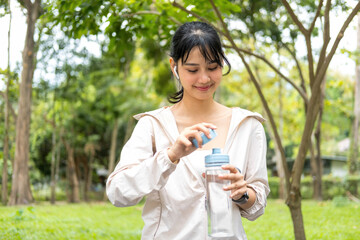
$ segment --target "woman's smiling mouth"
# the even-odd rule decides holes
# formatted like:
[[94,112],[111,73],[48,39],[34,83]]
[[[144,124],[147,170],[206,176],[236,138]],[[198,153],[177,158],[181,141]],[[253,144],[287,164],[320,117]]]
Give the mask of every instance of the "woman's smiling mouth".
[[205,92],[206,91],[210,89],[214,84],[209,84],[211,85],[201,86],[194,86],[197,90]]

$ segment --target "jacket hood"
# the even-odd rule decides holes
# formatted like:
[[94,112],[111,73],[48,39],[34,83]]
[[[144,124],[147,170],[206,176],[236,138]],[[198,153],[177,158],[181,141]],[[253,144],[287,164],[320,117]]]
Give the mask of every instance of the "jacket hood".
[[[168,126],[163,128],[173,144],[174,143],[179,134],[176,123],[175,119],[169,107],[164,107],[151,111],[145,112],[132,116],[137,120],[145,116],[149,116],[153,118],[158,121],[161,126]],[[228,138],[232,136],[236,131],[236,130],[247,118],[252,117],[256,119],[262,124],[265,120],[261,114],[247,110],[235,107],[232,113],[233,114],[230,125],[228,133]],[[171,128],[171,131],[166,130]]]

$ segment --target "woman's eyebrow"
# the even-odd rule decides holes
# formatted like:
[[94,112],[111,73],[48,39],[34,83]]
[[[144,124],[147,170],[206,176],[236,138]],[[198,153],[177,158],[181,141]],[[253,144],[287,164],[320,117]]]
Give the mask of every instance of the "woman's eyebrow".
[[[198,66],[201,64],[193,63],[184,63],[184,65],[191,66]],[[211,60],[213,61],[208,61],[207,64],[209,65],[210,64],[217,63],[217,61],[215,60]]]

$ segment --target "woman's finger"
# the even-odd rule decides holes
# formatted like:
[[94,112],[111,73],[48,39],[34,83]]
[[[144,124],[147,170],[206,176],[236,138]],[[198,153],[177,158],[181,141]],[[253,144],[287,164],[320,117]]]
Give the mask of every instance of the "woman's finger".
[[234,182],[231,184],[224,187],[224,190],[236,190],[241,188],[246,187],[247,183],[246,185],[246,181],[237,181],[235,182]]
[[228,164],[220,166],[223,168],[221,169],[228,170],[232,173],[237,174],[235,173],[240,173],[238,169],[234,166],[230,164]]
[[234,191],[230,194],[230,198],[235,199],[233,200],[237,200],[239,199],[246,193],[246,189],[244,188],[245,189],[241,188],[243,189],[239,189],[235,191]]

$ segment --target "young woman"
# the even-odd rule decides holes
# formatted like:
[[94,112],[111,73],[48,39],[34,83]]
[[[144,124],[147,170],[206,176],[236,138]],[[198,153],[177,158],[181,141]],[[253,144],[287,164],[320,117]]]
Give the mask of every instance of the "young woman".
[[[146,197],[142,215],[145,224],[142,234],[142,239],[210,239],[207,235],[207,215],[205,205],[206,187],[202,175],[205,169],[204,158],[213,147],[222,148],[224,153],[230,155],[230,164],[222,167],[231,172],[221,178],[231,180],[231,185],[225,187],[223,191],[230,191],[232,200],[233,231],[235,235],[232,239],[246,239],[241,217],[254,220],[263,214],[269,189],[267,180],[266,157],[266,138],[261,123],[263,119],[259,114],[238,108],[229,108],[215,101],[213,96],[222,79],[224,64],[230,65],[223,52],[219,36],[210,25],[200,22],[189,22],[179,27],[172,39],[170,59],[170,66],[174,76],[181,82],[181,89],[170,98],[172,106],[136,115],[135,118],[139,120],[131,137],[121,152],[120,161],[107,181],[107,194],[113,205],[120,207],[136,205],[142,198]],[[201,132],[210,137],[209,128],[216,130],[218,136],[202,147]],[[199,142],[199,149],[192,144],[192,138]]]

